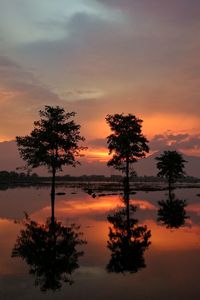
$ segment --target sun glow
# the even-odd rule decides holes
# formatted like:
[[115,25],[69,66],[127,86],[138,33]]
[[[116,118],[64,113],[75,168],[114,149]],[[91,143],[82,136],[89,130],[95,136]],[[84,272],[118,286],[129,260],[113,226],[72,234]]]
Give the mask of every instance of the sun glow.
[[[178,114],[174,115],[170,114],[156,114],[154,115],[146,115],[142,118],[144,121],[143,125],[143,129],[144,135],[146,135],[149,139],[153,138],[155,134],[162,134],[167,131],[170,130],[174,131],[174,129],[177,131],[182,131],[186,132],[190,134],[194,134],[195,130],[194,128],[199,128],[199,119],[194,117],[186,116],[182,114]],[[183,121],[184,118],[184,123]]]
[[104,162],[108,161],[109,157],[108,150],[106,149],[89,149],[87,150],[82,153],[84,156],[88,161],[92,161],[96,160]]

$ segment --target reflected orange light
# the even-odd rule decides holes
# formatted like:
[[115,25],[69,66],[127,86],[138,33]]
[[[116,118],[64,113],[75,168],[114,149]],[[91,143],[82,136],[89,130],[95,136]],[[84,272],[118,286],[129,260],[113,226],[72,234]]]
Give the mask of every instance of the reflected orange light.
[[85,205],[81,203],[74,205],[73,208],[67,207],[63,207],[59,208],[59,207],[56,209],[57,213],[61,214],[65,213],[69,213],[75,215],[85,214],[96,211],[98,212],[101,211],[101,212],[106,211],[112,208],[113,206],[108,203],[102,203],[100,204],[96,203],[88,205]]
[[77,201],[71,202],[67,201],[63,201],[60,206],[57,207],[56,210],[59,213],[71,213],[75,215],[83,214],[87,214],[95,211],[98,212],[108,211],[115,208],[120,203],[119,199],[116,199],[116,197],[104,197],[102,198],[96,198],[93,200],[86,203],[81,201]]
[[[87,216],[88,214],[96,212],[99,213],[111,210],[111,209],[115,209],[118,205],[121,205],[121,201],[119,197],[115,196],[101,197],[93,198],[90,196],[85,196],[84,194],[84,201],[81,199],[68,200],[64,200],[57,202],[55,209],[58,217],[65,215],[66,216],[76,216],[78,215]],[[50,204],[37,212],[36,212],[30,216],[33,218],[40,219],[50,216],[51,208]]]
[[182,251],[194,249],[199,249],[200,247],[200,242],[199,238],[200,234],[200,226],[192,224],[192,227],[190,223],[186,226],[182,227],[178,229],[171,230],[166,228],[163,226],[159,226],[152,220],[146,220],[145,223],[151,230],[152,236],[151,238],[152,246],[151,246],[163,251],[167,251],[182,250]]
[[18,224],[14,224],[13,220],[4,219],[0,219],[0,242],[1,240],[0,247],[0,276],[4,275],[19,274],[22,272],[23,268],[19,266],[19,261],[14,261],[11,257],[11,252],[15,242],[20,229],[20,225]]
[[[98,197],[93,199],[89,196],[83,201],[78,199],[74,200],[64,200],[57,203],[55,208],[57,217],[63,217],[80,216],[86,218],[92,217],[92,214],[98,215],[103,213],[108,214],[110,211],[115,210],[123,206],[120,196],[111,195],[113,196]],[[131,200],[131,204],[136,206],[142,210],[151,210],[155,211],[157,208],[153,204],[146,200],[139,200],[135,199]],[[42,220],[46,217],[49,217],[51,212],[51,208],[50,205],[43,208],[39,211],[35,213],[30,217],[35,218],[38,220]]]
[[141,210],[157,210],[157,207],[148,201],[146,200],[135,200],[135,199],[131,201],[131,205],[132,204],[139,207]]
[[193,212],[197,214],[198,215],[200,215],[200,203],[192,203],[194,204],[189,204],[187,207],[187,211],[189,212]]
[[[77,220],[82,224],[93,226],[92,228],[88,227],[88,234],[90,234],[92,243],[96,243],[100,240],[97,236],[101,235],[103,240],[107,240],[109,224],[106,219],[106,215],[112,211],[123,205],[119,197],[114,195],[102,197],[93,198],[88,195],[84,195],[84,198],[75,197],[74,199],[66,199],[60,200],[56,203],[55,212],[58,219],[70,220],[70,218]],[[164,226],[158,225],[153,219],[147,219],[142,222],[142,224],[146,224],[152,233],[151,239],[152,243],[151,248],[155,248],[161,251],[171,251],[178,250],[183,251],[200,248],[200,226],[193,224],[191,220],[187,220],[187,224],[183,227],[174,230],[165,228]],[[131,203],[137,206],[142,210],[149,210],[154,211],[158,208],[149,201],[138,199],[132,199]],[[44,218],[49,217],[51,212],[51,207],[49,205],[31,215],[31,218],[38,220],[44,220]],[[188,206],[187,210],[192,212],[200,213],[200,204],[192,204]],[[94,226],[96,234],[94,237]],[[140,219],[138,224],[141,224]],[[102,218],[103,215],[103,222]]]

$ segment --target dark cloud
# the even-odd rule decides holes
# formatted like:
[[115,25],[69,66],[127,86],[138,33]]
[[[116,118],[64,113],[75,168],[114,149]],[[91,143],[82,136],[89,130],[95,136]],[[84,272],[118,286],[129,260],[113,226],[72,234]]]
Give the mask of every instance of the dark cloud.
[[12,91],[16,94],[20,94],[19,100],[26,97],[26,102],[33,103],[40,102],[38,103],[44,102],[48,99],[49,102],[56,101],[60,100],[58,96],[54,93],[50,91],[47,87],[41,84],[31,72],[25,70],[18,64],[9,58],[4,56],[0,56],[0,86],[5,89]]
[[25,128],[30,127],[30,120],[33,119],[34,114],[42,107],[47,104],[49,105],[61,102],[60,98],[46,86],[42,85],[35,77],[31,72],[25,70],[18,64],[14,61],[5,56],[0,56],[0,88],[1,106],[0,111],[1,115],[0,122],[0,132],[1,136],[8,136],[13,137],[13,129],[18,129],[18,133],[22,132]]
[[13,68],[20,69],[21,69],[19,65],[7,57],[2,55],[0,57],[0,68],[10,68],[15,69]]
[[[137,17],[132,19],[130,23],[106,22],[100,18],[81,13],[75,15],[69,20],[63,23],[67,33],[66,38],[52,42],[42,41],[20,47],[21,54],[24,59],[32,63],[48,80],[53,86],[57,85],[67,98],[76,100],[80,97],[87,99],[93,97],[93,99],[100,97],[107,100],[109,106],[116,107],[118,103],[126,103],[125,108],[137,111],[150,112],[165,112],[176,113],[181,111],[193,114],[199,114],[198,104],[200,95],[199,88],[199,62],[198,55],[200,47],[199,40],[196,35],[197,25],[194,31],[175,27],[171,31],[168,26],[164,26],[162,20],[157,23],[146,21],[142,19],[143,14],[141,11]],[[98,91],[89,94],[78,93],[78,91]],[[134,1],[126,1],[131,5]],[[69,95],[65,90],[73,92]]]
[[196,150],[200,150],[200,134],[193,134],[191,135],[186,133],[182,134],[179,134],[168,133],[161,135],[163,134],[155,135],[154,137],[150,142],[150,146],[151,150],[161,151],[164,150],[168,149],[187,150],[195,149]]
[[176,23],[189,24],[189,22],[194,22],[199,21],[200,7],[200,2],[197,0],[190,0],[192,1],[184,0],[168,0],[170,1],[162,0],[131,0],[98,0],[99,2],[112,7],[117,8],[130,13],[133,12],[138,13],[138,12],[152,16],[160,18],[165,22],[166,20],[173,21]]
[[[103,128],[106,114],[118,112],[131,113],[141,116],[144,120],[149,116],[155,120],[158,115],[168,120],[188,116],[189,121],[182,129],[195,127],[200,113],[199,99],[200,95],[199,86],[199,54],[200,44],[198,36],[199,31],[197,16],[199,6],[197,1],[158,1],[121,0],[99,1],[104,4],[115,8],[116,18],[106,16],[106,21],[100,14],[76,13],[68,18],[53,19],[45,24],[50,29],[57,26],[65,33],[62,37],[49,40],[45,39],[19,44],[15,47],[8,49],[19,64],[7,57],[0,57],[0,80],[3,117],[1,124],[1,134],[21,134],[28,129],[37,115],[37,111],[45,104],[54,104],[63,106],[68,110],[77,111],[77,121],[83,124],[83,134],[87,137],[88,131],[94,135],[102,137],[107,135]],[[169,20],[171,18],[178,22],[181,20],[183,26],[178,26]],[[34,69],[34,75],[29,70],[31,65]],[[173,124],[163,130],[171,129]],[[112,9],[108,9],[108,16]],[[187,22],[191,16],[191,22]]]

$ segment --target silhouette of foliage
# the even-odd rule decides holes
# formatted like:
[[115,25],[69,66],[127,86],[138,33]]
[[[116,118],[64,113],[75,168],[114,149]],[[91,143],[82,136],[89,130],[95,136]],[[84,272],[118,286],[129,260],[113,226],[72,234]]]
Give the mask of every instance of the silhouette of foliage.
[[12,251],[12,257],[21,257],[30,266],[29,273],[35,276],[35,285],[40,287],[41,291],[45,292],[48,290],[56,291],[62,287],[62,281],[71,285],[73,283],[72,274],[75,270],[79,268],[79,262],[78,264],[79,257],[83,255],[83,251],[78,251],[76,248],[81,245],[85,244],[86,242],[80,238],[81,233],[79,231],[79,227],[74,224],[68,227],[63,226],[60,222],[55,222],[52,224],[49,219],[45,224],[41,225],[27,217],[24,223],[25,228],[21,230],[20,234]]
[[84,147],[79,146],[79,142],[85,140],[80,134],[80,125],[78,125],[71,119],[75,116],[75,112],[65,113],[64,109],[58,106],[45,106],[45,110],[39,110],[40,120],[34,122],[34,128],[30,134],[22,137],[17,136],[16,140],[21,157],[27,162],[27,165],[33,168],[41,166],[46,166],[52,175],[51,201],[52,207],[52,222],[54,218],[55,187],[55,178],[57,170],[61,170],[64,165],[76,166],[77,162],[76,157],[80,155],[80,151],[84,149]]
[[169,190],[173,189],[172,188],[172,185],[178,178],[183,177],[184,173],[185,175],[184,168],[184,163],[186,162],[183,158],[181,154],[176,151],[163,151],[165,152],[158,157],[156,157],[157,163],[157,167],[159,170],[158,174],[156,174],[160,177],[163,177],[167,179],[168,181]]
[[[151,234],[146,225],[138,225],[138,220],[130,217],[130,224],[128,224],[127,220],[127,216],[126,209],[121,209],[112,215],[108,215],[108,221],[113,225],[109,229],[109,239],[107,243],[107,247],[111,250],[111,258],[107,266],[107,270],[110,272],[122,273],[127,272],[134,273],[147,266],[145,265],[144,254],[145,250],[149,247]],[[131,206],[131,211],[134,213],[137,207]],[[130,229],[126,227],[130,225]]]
[[129,185],[130,177],[130,167],[132,163],[136,162],[140,158],[145,157],[146,153],[149,152],[148,141],[142,133],[142,120],[138,118],[131,114],[126,115],[122,114],[116,114],[112,115],[106,115],[106,121],[110,127],[110,128],[113,133],[107,137],[107,141],[109,152],[109,154],[113,154],[112,158],[108,162],[108,166],[112,166],[117,169],[125,173],[124,183],[124,199],[126,206],[126,210],[128,226],[129,228],[129,206],[130,184]]
[[147,139],[143,136],[142,131],[142,120],[138,118],[131,114],[126,115],[122,114],[117,114],[113,115],[106,115],[106,121],[110,127],[113,133],[107,137],[107,142],[109,151],[109,155],[113,153],[113,156],[111,160],[109,160],[108,165],[126,172],[127,165],[136,162],[140,158],[145,157],[145,155],[149,150],[147,143],[148,143]]
[[189,218],[186,214],[185,208],[187,205],[186,201],[175,198],[175,194],[170,194],[168,199],[159,201],[158,203],[160,207],[158,211],[158,216],[157,221],[168,228],[173,229],[178,228],[184,225],[187,218]]

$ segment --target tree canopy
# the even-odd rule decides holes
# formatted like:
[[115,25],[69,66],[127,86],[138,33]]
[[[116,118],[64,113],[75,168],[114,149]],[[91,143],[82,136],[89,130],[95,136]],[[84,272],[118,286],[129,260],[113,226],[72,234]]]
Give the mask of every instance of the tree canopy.
[[113,157],[109,160],[108,165],[124,171],[126,162],[131,163],[135,162],[140,158],[145,157],[146,152],[148,152],[149,148],[147,144],[148,140],[144,136],[142,133],[142,120],[138,118],[131,114],[126,115],[122,114],[117,114],[113,115],[106,115],[106,121],[110,127],[110,128],[113,133],[107,137],[107,141],[109,152],[109,154],[113,154]]
[[75,116],[75,112],[65,113],[64,109],[58,106],[54,107],[50,106],[45,106],[45,109],[38,112],[41,118],[40,120],[34,122],[34,128],[30,135],[22,136],[24,137],[17,136],[16,139],[19,151],[22,158],[26,161],[28,165],[34,168],[40,166],[47,166],[50,171],[53,169],[58,170],[62,170],[62,166],[66,165],[70,165],[74,166],[78,163],[75,158],[83,148],[77,144],[85,139],[80,135],[80,125],[78,125],[71,119]]
[[156,174],[160,177],[163,177],[167,179],[169,184],[169,188],[171,188],[171,184],[175,182],[177,179],[181,177],[185,174],[184,169],[185,165],[183,164],[186,162],[183,158],[182,154],[174,150],[175,151],[165,151],[158,157],[156,157],[157,163],[157,167],[159,170],[158,174]]

